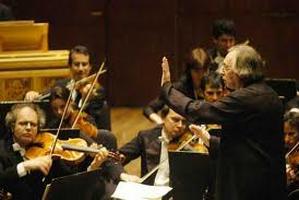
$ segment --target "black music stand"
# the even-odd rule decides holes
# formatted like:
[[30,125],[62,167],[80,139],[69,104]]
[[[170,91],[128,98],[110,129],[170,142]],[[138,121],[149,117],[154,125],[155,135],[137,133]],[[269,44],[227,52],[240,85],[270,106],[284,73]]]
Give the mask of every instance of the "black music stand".
[[210,189],[212,183],[214,185],[213,176],[215,167],[209,157],[209,155],[192,152],[174,152],[170,151],[169,154],[170,181],[171,187],[173,187],[173,198],[176,200],[195,200],[202,199],[206,194],[207,189]]
[[[70,138],[80,138],[80,131],[79,129],[63,128],[61,129],[60,130],[60,131],[58,139],[65,140],[69,139]],[[56,135],[57,131],[57,129],[41,129],[40,132],[48,132],[54,134],[52,135]]]
[[297,91],[296,80],[294,79],[288,79],[268,78],[265,80],[267,84],[274,89],[282,100],[284,105],[290,100],[296,96],[297,95]]
[[105,185],[102,179],[102,175],[100,170],[94,170],[94,171],[79,173],[63,177],[53,179],[51,183],[47,185],[43,195],[42,200],[96,200],[101,199],[105,192]]

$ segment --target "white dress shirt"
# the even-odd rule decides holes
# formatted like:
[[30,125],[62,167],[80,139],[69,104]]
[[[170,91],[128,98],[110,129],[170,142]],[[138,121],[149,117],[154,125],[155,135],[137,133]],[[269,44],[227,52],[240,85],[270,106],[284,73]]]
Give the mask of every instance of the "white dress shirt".
[[161,147],[160,162],[160,166],[156,175],[154,183],[155,186],[169,186],[169,170],[168,151],[168,145],[169,141],[170,141],[165,132],[163,127],[161,137],[160,136],[161,141]]

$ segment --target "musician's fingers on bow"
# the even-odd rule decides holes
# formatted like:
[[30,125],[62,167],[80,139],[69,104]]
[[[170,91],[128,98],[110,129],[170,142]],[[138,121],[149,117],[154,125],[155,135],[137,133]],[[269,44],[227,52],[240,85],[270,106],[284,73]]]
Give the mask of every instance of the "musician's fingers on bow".
[[202,129],[201,127],[197,125],[192,124],[188,126],[190,127],[189,128],[193,134],[195,134],[202,139],[205,145],[209,146],[210,135],[207,131]]
[[47,175],[49,172],[52,164],[52,160],[50,156],[42,156],[34,159],[24,161],[23,164],[24,167],[27,172],[39,170],[40,171],[45,175]]
[[27,101],[32,101],[37,99],[41,96],[38,92],[34,91],[28,91],[25,95],[24,100]]

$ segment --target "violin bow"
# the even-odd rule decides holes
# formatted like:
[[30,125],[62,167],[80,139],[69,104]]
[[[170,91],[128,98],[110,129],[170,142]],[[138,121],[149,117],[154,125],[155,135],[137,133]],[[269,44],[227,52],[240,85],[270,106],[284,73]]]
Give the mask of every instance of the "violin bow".
[[[160,166],[168,159],[163,159],[165,160],[162,160],[159,164],[146,174],[142,177],[141,178],[139,181],[139,183],[142,183],[143,182],[148,178],[155,172],[160,168]],[[194,139],[198,138],[198,137],[195,133],[192,137],[183,143],[176,149],[173,151],[179,151],[181,150],[187,145]],[[204,130],[202,131],[206,131],[208,130],[204,127],[200,127]]]
[[101,65],[92,83],[91,87],[88,92],[79,111],[71,127],[72,128],[74,128],[79,118],[80,114],[80,112],[81,114],[83,110],[85,106],[85,105],[87,102],[96,83],[98,78],[100,75],[101,74],[105,73],[106,71],[106,69],[103,69],[105,65],[105,60],[104,60]]
[[285,158],[287,159],[290,155],[291,153],[295,151],[298,147],[299,146],[299,142],[297,142],[290,151],[286,153]]
[[[160,166],[168,159],[165,159],[163,160],[155,167],[153,169],[147,173],[142,177],[141,178],[138,182],[141,183],[143,182],[148,178],[160,168]],[[196,137],[192,136],[189,140],[180,145],[175,151],[179,151],[185,147],[190,141]]]
[[56,134],[53,142],[51,147],[50,156],[52,156],[55,150],[56,145],[58,140],[59,132],[60,134],[61,127],[67,111],[70,105],[71,99],[72,99],[72,95],[75,89],[75,87],[73,87],[70,93],[65,106],[63,112],[62,116],[60,120],[59,126],[58,126]]

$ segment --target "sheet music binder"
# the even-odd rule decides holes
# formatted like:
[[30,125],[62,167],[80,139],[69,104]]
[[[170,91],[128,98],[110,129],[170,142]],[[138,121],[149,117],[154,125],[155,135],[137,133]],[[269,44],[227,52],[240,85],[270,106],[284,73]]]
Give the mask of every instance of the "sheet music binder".
[[265,80],[268,85],[273,88],[279,96],[281,100],[282,100],[284,104],[296,96],[297,92],[296,81],[295,79],[291,79],[275,78],[268,78]]
[[[65,140],[69,139],[70,138],[80,138],[80,131],[79,129],[63,128],[61,129],[60,130],[60,131],[58,139]],[[52,135],[56,135],[57,131],[57,129],[41,129],[40,132],[48,132],[54,134]]]
[[51,183],[47,185],[43,195],[42,200],[96,200],[100,199],[104,194],[105,190],[105,186],[103,181],[101,177],[101,170],[94,170],[92,171],[79,173],[59,178],[53,179]]
[[193,152],[179,151],[181,152],[169,151],[169,157],[170,179],[170,186],[173,187],[172,195],[175,200],[186,200],[184,199],[193,200],[203,199],[206,194],[206,189],[212,190],[214,189],[214,185],[215,166],[209,156],[209,155]]

